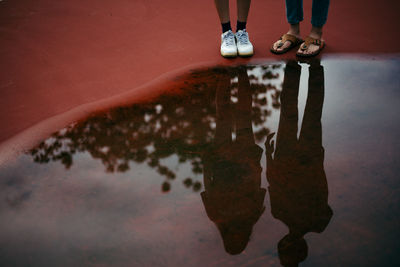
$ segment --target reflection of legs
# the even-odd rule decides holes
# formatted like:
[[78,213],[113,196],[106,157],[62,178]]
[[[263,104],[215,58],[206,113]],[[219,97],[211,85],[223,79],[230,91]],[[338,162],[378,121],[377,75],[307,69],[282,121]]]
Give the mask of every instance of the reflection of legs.
[[298,108],[297,110],[298,101],[299,81],[300,83],[301,66],[298,65],[296,61],[289,61],[286,66],[285,70],[283,86],[282,92],[280,97],[281,101],[281,108],[279,124],[277,138],[276,150],[275,155],[275,159],[286,155],[290,155],[296,144],[297,140]]
[[324,98],[324,72],[323,68],[318,61],[317,65],[312,63],[309,69],[309,87],[307,101],[305,109],[303,121],[299,141],[303,149],[309,151],[305,154],[312,156],[316,156],[322,152],[322,131],[321,122],[322,110]]
[[227,142],[231,142],[232,122],[232,117],[230,105],[230,82],[231,78],[229,73],[221,73],[218,78],[218,83],[216,91],[216,129],[215,144],[220,145]]
[[[307,257],[307,245],[303,237],[304,231],[297,228],[298,221],[304,221],[303,214],[298,214],[298,205],[297,201],[301,202],[298,196],[301,196],[302,189],[297,182],[300,177],[297,176],[299,168],[297,162],[289,161],[291,159],[296,159],[297,150],[298,100],[299,85],[301,72],[301,66],[295,61],[289,61],[286,66],[281,97],[281,111],[277,138],[277,142],[275,156],[275,161],[277,160],[285,164],[278,164],[279,168],[277,172],[281,174],[273,181],[271,178],[270,187],[271,210],[275,216],[283,222],[289,227],[289,234],[282,238],[278,244],[278,253],[282,266],[296,266]],[[290,183],[283,183],[286,179]]]
[[[262,155],[262,149],[255,144],[254,136],[252,128],[252,92],[248,75],[245,67],[238,67],[238,103],[235,111],[236,131],[236,143],[239,148],[239,152],[238,156],[241,157],[238,162],[244,165],[246,172],[243,178],[247,178],[246,187],[241,190],[247,190],[251,192],[260,192],[261,180],[261,175],[260,159]],[[264,199],[264,193],[256,193],[262,195],[262,199]]]
[[321,120],[324,97],[324,72],[323,68],[320,64],[319,60],[311,63],[309,70],[309,87],[307,101],[299,141],[301,153],[301,159],[303,166],[305,166],[302,178],[306,183],[307,187],[303,189],[308,195],[303,202],[309,211],[302,214],[309,214],[308,231],[320,233],[325,229],[328,224],[333,213],[327,202],[328,200],[328,188],[325,171],[323,166],[324,156],[324,150],[322,146],[322,131]]
[[236,126],[237,142],[246,142],[249,146],[254,144],[254,139],[253,135],[251,118],[252,102],[252,96],[249,79],[246,68],[241,66],[238,70],[238,100],[236,112],[235,117],[236,122]]
[[216,132],[212,149],[207,152],[202,159],[203,163],[203,180],[206,191],[210,190],[210,186],[215,172],[214,167],[215,160],[217,156],[216,151],[218,148],[224,144],[230,144],[231,142],[232,117],[230,105],[230,83],[231,79],[230,74],[226,71],[222,70],[222,71],[217,77],[218,81],[216,91]]

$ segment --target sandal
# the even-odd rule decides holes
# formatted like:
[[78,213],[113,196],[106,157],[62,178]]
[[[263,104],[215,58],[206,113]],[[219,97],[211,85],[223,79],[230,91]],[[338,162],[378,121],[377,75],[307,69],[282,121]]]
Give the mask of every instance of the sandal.
[[[316,39],[308,36],[302,44],[299,50],[296,54],[297,56],[302,57],[312,57],[318,55],[322,50],[325,46],[325,42],[321,39]],[[300,51],[304,52],[305,51],[309,48],[310,44],[311,44],[315,45],[319,47],[316,51],[310,54],[299,53],[299,52]]]
[[284,44],[287,41],[291,42],[290,43],[289,47],[279,51],[280,50],[274,49],[273,45],[270,50],[270,51],[275,54],[281,54],[285,53],[294,47],[298,45],[303,42],[303,40],[291,34],[284,34],[280,39],[279,38],[280,42],[277,47],[277,48],[281,48]]

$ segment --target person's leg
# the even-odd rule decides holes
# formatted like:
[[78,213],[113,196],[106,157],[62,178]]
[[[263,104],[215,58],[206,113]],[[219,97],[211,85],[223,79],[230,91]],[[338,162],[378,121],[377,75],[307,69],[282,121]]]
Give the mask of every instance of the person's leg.
[[303,1],[301,0],[287,0],[285,1],[286,5],[286,14],[287,20],[290,25],[298,25],[303,19]]
[[[322,38],[322,33],[323,27],[325,24],[327,20],[328,13],[330,2],[330,0],[313,0],[312,7],[312,17],[311,21],[312,27],[309,37],[311,37],[314,39],[321,40]],[[306,50],[302,49],[304,50],[299,49],[298,53],[305,54],[311,54],[315,53],[319,48],[320,50],[320,46],[313,44],[309,44]]]
[[214,0],[215,4],[221,24],[222,27],[221,44],[220,52],[223,57],[236,57],[237,55],[237,48],[235,40],[235,36],[231,28],[229,12],[229,0]]
[[[223,32],[230,30],[231,26],[230,25],[229,4],[229,0],[214,0],[217,11],[221,24],[222,24]],[[224,29],[225,24],[227,27],[229,23],[229,29]]]
[[[300,39],[301,39],[300,34],[300,23],[303,19],[303,1],[301,0],[286,0],[286,14],[287,20],[289,24],[289,29],[287,33],[288,34],[292,35]],[[277,51],[282,51],[286,49],[292,44],[288,41],[284,42],[283,46],[278,47],[282,40],[279,40],[273,44],[273,49]]]
[[253,47],[249,39],[249,35],[247,32],[246,27],[247,19],[250,7],[251,0],[237,0],[237,14],[238,20],[237,18],[236,34],[236,38],[238,53],[241,56],[245,57],[252,56],[254,52]]
[[313,28],[322,29],[322,28],[325,24],[327,20],[328,13],[330,2],[330,0],[313,0],[312,9],[312,19],[311,21]]
[[251,0],[237,0],[237,26],[236,31],[242,30],[246,29],[246,24],[249,11],[251,2]]

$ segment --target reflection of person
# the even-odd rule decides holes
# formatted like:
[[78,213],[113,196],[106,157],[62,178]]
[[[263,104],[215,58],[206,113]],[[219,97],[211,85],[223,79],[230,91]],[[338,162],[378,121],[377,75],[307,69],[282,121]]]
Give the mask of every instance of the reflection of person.
[[251,0],[237,0],[237,24],[236,31],[235,35],[232,31],[230,22],[229,5],[229,0],[214,0],[215,4],[219,17],[222,26],[221,45],[220,52],[223,57],[236,57],[239,53],[239,56],[253,56],[253,46],[249,40],[249,36],[246,29],[247,18],[248,16]]
[[[223,239],[225,250],[231,254],[239,254],[244,250],[248,242],[254,225],[264,211],[263,203],[266,191],[261,185],[261,170],[260,161],[262,154],[262,149],[254,143],[251,119],[252,96],[246,68],[238,68],[238,100],[233,115],[230,104],[230,75],[226,73],[220,75],[217,91],[216,102],[217,115],[215,139],[211,149],[203,157],[204,171],[204,181],[205,191],[200,193],[209,219],[215,223]],[[232,126],[236,128],[236,140],[232,140]]]
[[289,31],[281,37],[278,41],[273,44],[271,51],[276,54],[282,54],[301,43],[302,43],[296,54],[297,56],[308,57],[317,55],[324,47],[325,43],[322,37],[322,30],[327,20],[329,5],[331,0],[313,0],[312,7],[312,18],[311,20],[312,28],[310,33],[303,42],[300,36],[300,23],[303,19],[303,0],[286,0],[286,14],[289,25]]
[[322,146],[322,138],[321,119],[324,95],[324,77],[323,68],[316,59],[311,65],[309,71],[309,90],[300,135],[297,139],[298,121],[298,95],[301,67],[294,61],[289,61],[286,66],[281,99],[281,112],[278,130],[276,147],[274,157],[272,157],[274,142],[270,142],[273,134],[269,135],[266,142],[267,170],[267,179],[269,183],[270,202],[272,215],[287,225],[289,229],[289,233],[279,241],[278,246],[279,257],[283,266],[296,266],[307,257],[307,245],[303,235],[309,232],[321,233],[327,226],[332,215],[332,211],[327,202],[328,192],[326,177],[323,165],[324,155],[324,150]]

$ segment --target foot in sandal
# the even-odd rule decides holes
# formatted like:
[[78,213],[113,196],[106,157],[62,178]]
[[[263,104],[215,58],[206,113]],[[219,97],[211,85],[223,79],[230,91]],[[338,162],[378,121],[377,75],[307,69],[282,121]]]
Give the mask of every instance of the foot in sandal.
[[289,29],[289,31],[285,34],[277,41],[272,45],[271,49],[270,49],[272,53],[278,54],[282,54],[288,51],[299,44],[303,42],[303,41],[300,36],[300,26],[297,22],[297,24],[290,24]]
[[277,54],[282,54],[287,52],[294,47],[295,47],[302,43],[303,41],[300,37],[292,34],[286,33],[288,34],[284,34],[278,41],[274,43],[270,50],[272,53]]
[[305,40],[301,45],[299,49],[296,54],[297,56],[302,57],[312,57],[318,55],[324,47],[325,46],[325,42],[321,39],[315,39],[309,36],[305,38]]
[[322,32],[320,29],[317,33],[314,29],[315,29],[313,26],[313,29],[308,37],[306,37],[304,42],[301,45],[296,54],[297,56],[302,57],[312,57],[317,55],[321,52],[325,45],[325,43],[323,39],[322,38]]

